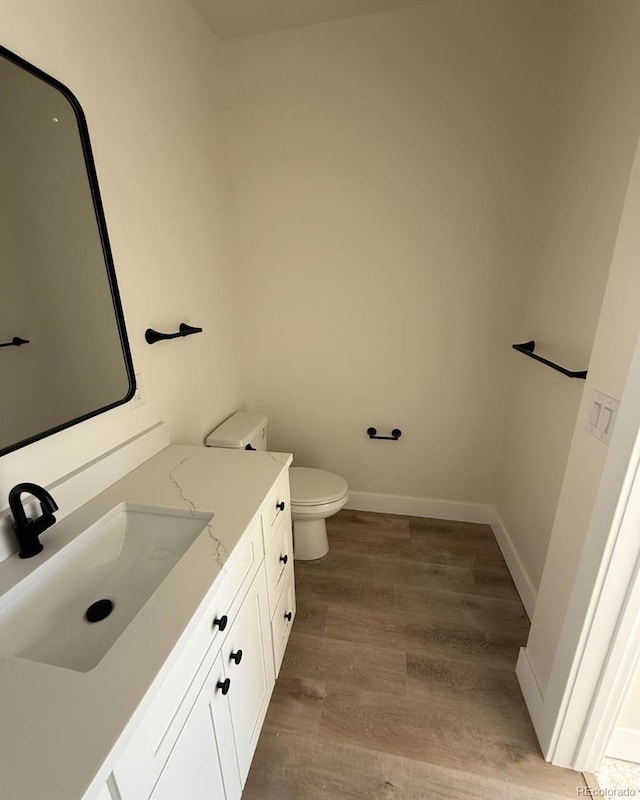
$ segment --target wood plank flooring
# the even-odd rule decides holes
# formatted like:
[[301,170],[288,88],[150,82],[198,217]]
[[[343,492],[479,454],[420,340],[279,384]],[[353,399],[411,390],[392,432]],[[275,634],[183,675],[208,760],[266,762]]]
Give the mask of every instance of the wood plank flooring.
[[489,526],[344,510],[328,521],[330,552],[323,560],[296,563],[297,616],[242,800],[546,800],[577,797],[577,787],[585,785],[580,773],[554,767],[543,761],[514,673],[518,650],[526,641],[529,623]]

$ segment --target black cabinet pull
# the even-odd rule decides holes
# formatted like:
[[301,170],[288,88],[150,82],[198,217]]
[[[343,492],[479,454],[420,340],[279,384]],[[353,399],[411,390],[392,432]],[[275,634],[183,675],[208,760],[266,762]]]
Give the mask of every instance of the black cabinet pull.
[[292,612],[286,612],[284,615],[284,616],[287,621],[291,621],[292,617]]
[[244,650],[240,649],[235,653],[231,653],[230,658],[230,660],[234,662],[237,665],[239,665],[241,661],[243,655],[243,651]]
[[229,691],[230,687],[230,680],[231,679],[227,678],[223,681],[217,681],[217,688],[220,689],[223,695],[227,695]]
[[225,614],[222,617],[214,619],[214,626],[218,627],[220,631],[224,631],[226,629],[228,622],[228,618]]
[[285,509],[285,502],[283,501],[276,503],[277,510],[278,508],[280,511],[284,511]]
[[288,555],[284,554],[286,555],[281,555],[279,561],[286,565],[288,562]]

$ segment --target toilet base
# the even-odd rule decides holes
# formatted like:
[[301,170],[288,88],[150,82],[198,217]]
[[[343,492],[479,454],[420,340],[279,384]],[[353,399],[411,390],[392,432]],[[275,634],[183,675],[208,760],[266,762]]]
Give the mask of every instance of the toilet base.
[[328,553],[329,549],[325,518],[308,520],[298,519],[293,521],[294,555],[294,560],[315,560],[323,557]]

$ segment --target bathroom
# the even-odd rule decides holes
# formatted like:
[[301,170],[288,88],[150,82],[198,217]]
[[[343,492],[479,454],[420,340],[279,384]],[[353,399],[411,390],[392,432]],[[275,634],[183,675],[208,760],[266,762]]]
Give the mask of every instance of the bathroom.
[[[556,609],[566,606],[581,545],[607,448],[580,435],[592,388],[620,400],[638,332],[637,279],[623,271],[603,297],[614,259],[640,127],[637,79],[640,75],[640,24],[636,2],[508,0],[344,3],[345,13],[330,19],[313,3],[125,2],[1,1],[2,44],[66,84],[77,95],[87,118],[135,369],[142,377],[147,403],[135,409],[127,404],[0,458],[0,491],[6,500],[12,486],[23,479],[48,486],[164,420],[173,443],[201,445],[205,434],[240,407],[268,414],[270,449],[295,453],[296,462],[332,470],[349,480],[352,509],[491,524],[528,615],[538,619],[538,674],[546,683],[559,633]],[[590,369],[587,389],[513,352],[511,344],[535,338],[542,353],[574,369]],[[149,347],[142,336],[147,326],[170,331],[181,321],[204,327],[204,333],[170,345]],[[371,442],[364,432],[370,426],[403,430],[399,442]]]

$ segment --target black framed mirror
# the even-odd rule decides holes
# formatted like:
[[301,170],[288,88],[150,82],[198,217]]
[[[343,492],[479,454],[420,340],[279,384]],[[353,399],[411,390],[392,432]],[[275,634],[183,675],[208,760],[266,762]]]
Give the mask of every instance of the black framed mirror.
[[0,456],[128,402],[135,392],[134,372],[85,116],[76,98],[63,84],[0,45],[0,269]]

